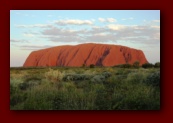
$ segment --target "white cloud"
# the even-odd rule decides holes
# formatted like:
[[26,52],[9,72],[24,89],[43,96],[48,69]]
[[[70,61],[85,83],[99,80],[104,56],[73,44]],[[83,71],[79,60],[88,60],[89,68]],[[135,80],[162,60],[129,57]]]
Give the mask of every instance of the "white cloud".
[[151,26],[151,28],[160,29],[160,26]]
[[10,43],[28,43],[28,41],[24,39],[10,39]]
[[30,34],[23,34],[24,36],[29,37],[34,37],[36,35]]
[[92,26],[93,29],[98,29],[102,27],[99,26]]
[[125,21],[128,20],[134,20],[134,18],[132,17],[128,17],[130,18],[122,18],[121,20]]
[[116,19],[112,18],[107,18],[107,21],[113,23],[111,22],[116,22]]
[[108,28],[112,30],[121,30],[126,28],[126,26],[124,25],[114,24],[110,24],[106,26],[108,27]]
[[16,25],[16,27],[23,28],[37,28],[35,27],[44,28],[49,28],[53,26],[50,24],[34,24],[32,25]]
[[41,33],[44,35],[49,35],[60,36],[64,36],[75,35],[79,32],[78,31],[71,29],[66,29],[58,28],[54,27],[54,28],[47,29],[42,31]]
[[27,28],[31,26],[26,25],[16,25],[16,27],[23,28]]
[[97,19],[101,22],[105,22],[106,20],[103,18],[99,18]]
[[160,20],[153,20],[153,22],[160,23]]
[[20,50],[36,50],[43,49],[51,47],[53,47],[53,45],[41,45],[43,46],[37,45],[23,45],[19,47],[22,49]]
[[146,26],[132,25],[134,26],[130,26],[134,29],[137,30],[142,30],[146,28]]
[[106,36],[108,34],[104,33],[97,33],[92,35],[96,36]]
[[85,20],[73,19],[70,19],[66,20],[61,20],[55,21],[56,24],[67,25],[65,24],[78,25],[91,25],[94,23],[90,20]]
[[22,42],[20,40],[10,39],[10,42]]
[[74,42],[74,41],[82,43],[83,42],[91,41],[95,42],[105,42],[112,41],[110,42],[124,41],[135,42],[139,44],[154,44],[159,42],[160,37],[160,30],[159,26],[151,25],[153,26],[146,24],[148,25],[130,25],[112,24],[108,24],[104,26],[99,26],[93,25],[92,24],[91,29],[82,28],[81,30],[76,30],[72,28],[63,28],[55,27],[47,29],[45,29],[41,32],[42,36],[42,38],[45,38],[49,40],[47,41],[60,42]]
[[[105,25],[99,26],[93,23],[94,20],[90,19],[91,20],[81,20],[71,19],[59,20],[50,24],[43,24],[23,25],[17,25],[17,27],[30,28],[38,27],[41,28],[40,33],[35,34],[30,31],[26,33],[24,33],[24,36],[29,37],[36,37],[41,38],[45,40],[54,42],[59,43],[61,42],[66,43],[77,42],[82,43],[91,41],[92,42],[121,42],[121,41],[142,44],[148,44],[146,45],[157,44],[160,40],[160,27],[158,24],[153,22],[158,22],[158,20],[150,21],[151,22],[146,24],[140,25],[126,25],[114,23],[115,21],[116,23],[116,19],[112,18],[98,18],[99,21],[105,22]],[[90,28],[86,28],[86,26],[82,26],[82,28],[72,28],[75,26],[61,26],[61,25],[67,25],[65,24],[78,25],[92,25],[88,27]],[[10,42],[16,42],[19,40],[13,40]],[[50,27],[52,28],[47,28]]]
[[116,42],[117,40],[116,36],[113,34],[100,33],[96,34],[98,33],[88,36],[85,38],[85,42],[91,41],[94,42],[103,42],[101,43],[110,42]]
[[101,22],[107,22],[112,23],[118,21],[116,19],[112,18],[99,18],[97,19]]
[[156,35],[155,33],[153,38],[159,40],[160,38],[160,33],[156,33]]

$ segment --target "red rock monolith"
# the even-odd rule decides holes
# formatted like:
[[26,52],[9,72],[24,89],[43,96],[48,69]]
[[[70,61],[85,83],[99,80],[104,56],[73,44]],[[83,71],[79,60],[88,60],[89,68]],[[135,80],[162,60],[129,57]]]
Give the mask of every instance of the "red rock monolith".
[[97,66],[114,66],[120,64],[126,64],[124,63],[132,64],[136,61],[140,61],[140,65],[148,62],[144,54],[141,50],[131,48],[124,46],[117,45],[99,44],[91,43],[87,43],[85,44],[81,44],[73,46],[67,45],[54,47],[40,50],[31,52],[27,59],[26,60],[23,66],[25,67],[44,66],[81,66],[84,64],[87,66],[93,64]]

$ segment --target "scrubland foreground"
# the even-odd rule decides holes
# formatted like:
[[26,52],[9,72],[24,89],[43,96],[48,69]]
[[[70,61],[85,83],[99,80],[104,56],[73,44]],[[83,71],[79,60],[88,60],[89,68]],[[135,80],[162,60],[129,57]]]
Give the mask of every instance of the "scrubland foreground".
[[10,109],[13,110],[160,110],[160,68],[129,68],[107,67],[93,67],[95,68],[83,67],[74,68],[66,67],[62,67],[24,68],[10,68]]

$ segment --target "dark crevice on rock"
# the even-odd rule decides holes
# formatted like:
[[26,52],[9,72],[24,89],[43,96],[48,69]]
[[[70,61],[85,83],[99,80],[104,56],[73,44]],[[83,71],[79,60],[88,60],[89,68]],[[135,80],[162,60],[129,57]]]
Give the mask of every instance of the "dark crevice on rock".
[[91,54],[95,47],[95,45],[91,50],[88,56],[84,61],[84,64],[86,64],[88,59],[90,58]]
[[103,66],[103,64],[102,63],[106,56],[109,54],[110,50],[111,49],[106,49],[103,54],[98,60],[96,63],[96,66]]

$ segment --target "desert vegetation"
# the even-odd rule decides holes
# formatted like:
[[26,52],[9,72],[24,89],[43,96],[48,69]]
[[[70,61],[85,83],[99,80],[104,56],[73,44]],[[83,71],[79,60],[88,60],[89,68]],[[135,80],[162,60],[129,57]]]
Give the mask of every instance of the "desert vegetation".
[[111,67],[97,67],[92,65],[90,66],[81,65],[84,67],[51,67],[11,68],[10,71],[10,109],[13,110],[160,110],[160,62],[152,66],[148,64],[140,67],[138,61],[132,65],[127,64]]

